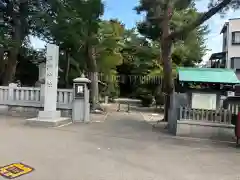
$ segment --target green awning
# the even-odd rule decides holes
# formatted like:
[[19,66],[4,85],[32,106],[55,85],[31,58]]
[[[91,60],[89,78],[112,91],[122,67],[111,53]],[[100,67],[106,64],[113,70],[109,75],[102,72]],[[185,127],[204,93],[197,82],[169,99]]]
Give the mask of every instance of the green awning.
[[235,73],[232,69],[211,68],[190,68],[179,67],[177,70],[179,78],[179,81],[186,82],[207,82],[214,83],[233,84],[239,84],[240,82],[237,77]]

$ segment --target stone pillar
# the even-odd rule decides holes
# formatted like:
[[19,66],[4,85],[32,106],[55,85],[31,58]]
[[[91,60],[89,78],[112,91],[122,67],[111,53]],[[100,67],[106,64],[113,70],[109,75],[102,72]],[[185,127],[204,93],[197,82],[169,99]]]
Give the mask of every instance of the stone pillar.
[[40,100],[43,105],[44,103],[45,85],[45,81],[46,67],[46,63],[43,63],[39,64],[39,80],[38,80],[40,83]]
[[74,90],[73,95],[74,93],[73,99],[72,118],[73,122],[89,122],[90,120],[90,111],[89,94],[89,90],[88,85],[91,81],[88,79],[83,76],[85,75],[82,75],[82,77],[74,79],[74,83],[73,86]]
[[44,100],[44,111],[39,111],[39,114],[37,118],[29,119],[27,121],[28,123],[39,124],[49,126],[57,126],[61,124],[69,123],[69,118],[62,118],[61,116],[61,112],[56,110],[57,108],[57,95],[58,69],[59,51],[59,47],[55,45],[51,44],[47,44],[46,65],[45,79]]
[[44,105],[44,111],[46,112],[58,113],[56,110],[57,94],[57,88],[58,70],[59,52],[59,47],[55,45],[49,44],[48,43],[47,48],[46,64],[45,81],[45,92]]

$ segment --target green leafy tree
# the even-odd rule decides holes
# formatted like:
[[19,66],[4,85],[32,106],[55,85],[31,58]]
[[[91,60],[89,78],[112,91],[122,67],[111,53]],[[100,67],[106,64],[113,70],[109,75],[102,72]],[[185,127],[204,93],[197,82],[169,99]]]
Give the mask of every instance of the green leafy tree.
[[[70,63],[71,56],[77,63],[78,61],[83,62],[79,59],[83,59],[90,74],[91,84],[91,96],[93,105],[96,105],[98,102],[98,72],[96,56],[96,46],[98,45],[98,41],[97,37],[100,23],[101,22],[100,17],[103,13],[103,3],[99,0],[91,0],[87,1],[83,0],[76,0],[62,1],[53,0],[44,3],[43,12],[41,16],[41,20],[36,28],[38,36],[46,39],[50,42],[54,42],[58,44],[63,51],[65,51],[66,58],[66,68],[64,72],[68,74]],[[65,79],[69,79],[66,77],[69,75],[65,75]]]
[[149,38],[154,40],[158,40],[161,44],[161,59],[163,64],[164,84],[164,89],[167,95],[167,100],[165,104],[165,119],[167,120],[168,113],[168,109],[170,105],[170,95],[173,91],[172,64],[172,59],[171,59],[173,43],[179,40],[184,40],[188,37],[189,33],[198,27],[217,13],[226,10],[231,7],[238,8],[240,4],[240,1],[234,0],[210,0],[210,9],[206,12],[193,13],[196,11],[194,6],[195,0],[141,0],[139,5],[136,9],[138,13],[144,12],[146,13],[146,17],[145,21],[140,24],[138,28],[140,32],[145,35]]
[[206,53],[208,50],[205,43],[205,35],[207,35],[209,31],[208,30],[207,26],[202,26],[190,32],[188,36],[184,41],[182,40],[178,40],[178,41],[174,43],[171,58],[172,56],[172,62],[177,65],[180,66],[188,66],[192,67],[202,62],[202,58]]
[[[0,11],[1,17],[0,22],[1,32],[0,39],[0,43],[3,49],[0,54],[0,62],[2,66],[1,71],[4,71],[3,84],[7,84],[14,80],[18,58],[19,53],[25,39],[30,33],[32,29],[34,22],[34,14],[38,14],[39,0],[1,0],[0,5]],[[5,66],[2,63],[3,55],[7,62]],[[7,55],[4,53],[7,52]]]
[[[154,96],[162,95],[162,91],[161,80],[163,76],[163,64],[161,60],[161,51],[159,54],[160,45],[159,41],[150,40],[143,36],[139,36],[135,29],[130,30],[126,30],[124,36],[124,43],[122,51],[123,60],[124,64],[123,68],[126,69],[126,72],[122,70],[121,72],[125,74],[130,76],[132,83],[130,83],[128,87],[132,87],[130,91],[134,94],[136,94],[136,89],[142,86],[144,87],[140,88],[146,91],[146,87]],[[172,55],[173,63],[173,70],[177,65],[186,66],[194,66],[201,61],[202,57],[206,51],[204,35],[208,32],[205,26],[200,29],[192,31],[188,38],[183,41],[179,41],[175,42]],[[174,77],[176,77],[176,72],[174,69]],[[130,67],[128,71],[126,67]],[[142,91],[138,91],[139,94]],[[139,80],[142,79],[142,81]]]
[[[36,25],[34,31],[34,35],[49,43],[54,43],[60,46],[60,67],[64,70],[64,74],[60,73],[60,85],[66,87],[70,86],[69,77],[69,73],[72,65],[77,73],[76,77],[80,75],[79,67],[79,63],[76,63],[75,57],[79,56],[78,50],[81,37],[81,31],[82,21],[74,9],[80,6],[73,6],[73,4],[78,2],[71,1],[66,2],[53,0],[54,1],[47,1],[43,3],[41,7],[42,13],[38,13],[38,21],[36,21]],[[82,4],[82,0],[78,3]]]
[[116,84],[116,82],[111,82],[106,78],[113,76],[116,72],[116,66],[122,62],[122,56],[120,52],[122,44],[122,35],[124,31],[124,26],[116,20],[104,21],[100,20],[100,17],[103,13],[103,3],[99,0],[93,0],[85,1],[81,0],[59,1],[48,1],[43,8],[42,21],[40,21],[36,30],[36,35],[37,35],[48,42],[52,42],[58,44],[61,50],[60,65],[64,67],[65,79],[64,83],[68,84],[69,74],[72,78],[72,74],[76,74],[87,71],[90,79],[92,81],[91,86],[91,99],[94,109],[97,103],[98,105],[99,93],[98,81],[99,72],[105,75],[103,80],[109,85],[112,83]]
[[96,48],[97,52],[97,56],[96,58],[97,60],[98,70],[100,73],[101,81],[102,81],[106,84],[106,88],[104,89],[105,93],[104,92],[105,95],[116,96],[118,95],[118,82],[116,78],[115,78],[117,73],[115,68],[123,62],[123,58],[121,52],[121,51],[123,47],[123,39],[124,27],[119,21],[115,20],[111,20],[109,21],[103,21],[100,23],[100,27],[98,33],[98,44]]
[[[140,95],[139,93],[144,93],[140,96],[143,97],[145,93],[146,94],[148,90],[144,89],[147,87],[143,83],[147,81],[148,77],[146,77],[152,69],[156,68],[156,63],[160,57],[159,52],[159,43],[152,41],[150,41],[144,37],[140,36],[139,35],[136,30],[137,29],[132,29],[130,30],[126,30],[124,34],[124,41],[123,48],[121,51],[123,58],[123,65],[119,67],[119,73],[123,75],[126,75],[125,82],[121,84],[122,90],[123,90],[122,95],[129,95],[133,97]],[[124,86],[128,87],[129,91],[125,89]],[[136,91],[136,89],[140,88],[141,87],[141,90]],[[152,87],[147,88],[151,91]]]
[[39,71],[38,67],[38,63],[42,61],[45,57],[45,52],[43,51],[35,50],[32,46],[31,48],[30,43],[27,43],[22,46],[19,52],[18,59],[18,63],[16,68],[16,72],[15,79],[20,81],[24,86],[34,86],[35,84],[38,80],[39,75],[38,72]]

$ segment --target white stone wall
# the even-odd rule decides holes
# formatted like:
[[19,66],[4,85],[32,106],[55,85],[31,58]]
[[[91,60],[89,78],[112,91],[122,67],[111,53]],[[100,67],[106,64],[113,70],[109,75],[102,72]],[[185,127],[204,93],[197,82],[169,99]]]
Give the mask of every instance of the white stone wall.
[[[43,107],[43,103],[45,103],[41,101],[41,88],[29,87],[18,87],[15,85],[10,84],[9,86],[0,86],[0,105],[12,106],[33,107]],[[72,109],[73,91],[72,89],[57,89],[57,97],[56,104],[57,108],[64,109]]]
[[188,121],[177,121],[177,131],[176,135],[179,136],[191,137],[198,138],[211,139],[215,140],[228,141],[233,141],[234,133],[234,126],[232,125],[228,125],[213,123],[208,122]]

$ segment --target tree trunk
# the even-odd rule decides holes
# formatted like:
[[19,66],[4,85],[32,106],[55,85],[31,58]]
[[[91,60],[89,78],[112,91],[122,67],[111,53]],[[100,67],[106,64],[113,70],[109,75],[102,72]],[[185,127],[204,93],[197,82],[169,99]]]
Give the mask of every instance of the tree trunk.
[[[22,42],[26,35],[23,31],[26,27],[21,23],[21,19],[22,21],[26,21],[26,19],[20,16],[20,18],[18,13],[14,12],[14,5],[12,4],[11,3],[10,10],[12,18],[12,40],[14,43],[13,47],[10,48],[9,53],[7,64],[4,75],[3,84],[6,85],[7,85],[13,81],[15,76],[16,68],[17,64],[17,60],[20,48],[22,44]],[[26,3],[24,7],[22,3],[21,3],[19,7],[20,15],[22,11],[26,6]]]
[[0,84],[1,84],[4,72],[5,67],[4,54],[4,49],[2,48],[0,48]]
[[170,39],[168,39],[168,37],[170,33],[170,22],[169,17],[168,10],[166,10],[164,16],[162,24],[163,34],[162,33],[161,48],[163,65],[164,83],[165,100],[164,113],[164,120],[167,121],[168,121],[168,111],[170,107],[170,95],[172,94],[173,90],[173,86],[172,67],[172,61],[171,56],[172,44],[172,40]]
[[66,62],[65,71],[64,78],[65,84],[65,88],[68,88],[69,86],[69,76],[70,62],[70,56],[68,51],[64,52],[66,53]]
[[7,64],[4,75],[3,84],[3,85],[7,85],[12,82],[14,81],[15,74],[16,70],[17,62],[17,57],[19,52],[19,48],[15,47],[11,49],[10,52],[8,59]]
[[172,69],[171,52],[171,42],[165,42],[162,46],[162,55],[163,63],[164,81],[164,86],[165,98],[164,115],[164,120],[167,121],[168,119],[168,111],[170,107],[170,96],[173,92],[173,84]]
[[95,55],[95,51],[94,47],[89,47],[87,48],[88,56],[88,62],[87,60],[88,69],[90,73],[89,77],[91,81],[91,89],[90,96],[92,105],[92,109],[94,110],[96,109],[98,104],[99,104],[99,95],[98,78],[98,72],[96,59]]
[[91,95],[92,109],[96,109],[98,104],[99,104],[99,94],[98,79],[98,72],[91,72],[91,77],[90,79],[92,83],[91,84]]

